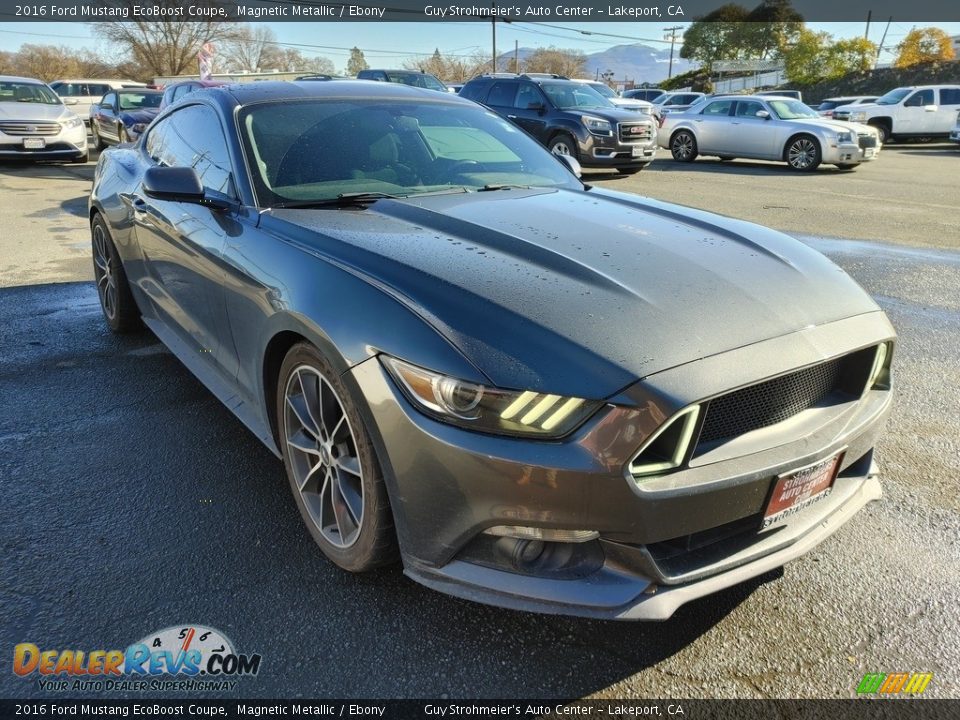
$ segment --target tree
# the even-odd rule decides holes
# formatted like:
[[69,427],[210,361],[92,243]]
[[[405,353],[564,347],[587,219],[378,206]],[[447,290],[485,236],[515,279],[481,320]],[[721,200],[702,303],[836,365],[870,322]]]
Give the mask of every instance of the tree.
[[585,66],[586,60],[586,55],[578,50],[550,48],[539,48],[529,55],[525,62],[525,71],[537,73],[552,73],[570,77],[581,77],[586,74]]
[[[184,22],[180,19],[151,21],[111,21],[99,22],[92,25],[97,34],[128,52],[132,59],[148,74],[155,76],[173,76],[190,73],[197,68],[197,53],[204,44],[209,42],[226,44],[233,40],[241,26],[225,21]],[[181,6],[180,0],[154,0],[152,5],[170,10],[172,18],[177,18],[173,11]]]
[[808,85],[828,77],[828,54],[831,43],[831,36],[825,32],[816,32],[806,29],[802,29],[792,46],[783,53],[785,72],[787,77],[791,83],[802,85]]
[[361,71],[369,68],[369,64],[366,62],[363,51],[357,47],[353,47],[351,50],[346,69],[348,75],[354,76]]
[[47,82],[60,78],[76,77],[80,75],[78,62],[70,48],[45,45],[24,44],[20,48],[14,57],[14,64],[17,70],[17,74],[40,79]]
[[743,30],[743,25],[749,13],[744,7],[734,4],[727,4],[694,21],[684,33],[684,43],[680,51],[681,58],[697,61],[710,72],[715,61],[738,59],[741,52],[739,38]]
[[746,53],[753,59],[768,59],[781,56],[787,47],[797,41],[799,35],[804,26],[803,18],[792,6],[790,0],[764,0],[747,15],[746,23],[737,34],[737,38]]
[[246,25],[237,28],[233,38],[218,50],[223,68],[232,72],[257,72],[281,67],[284,63],[283,50],[277,45],[275,33],[268,25],[258,24],[254,26]]
[[827,49],[827,78],[834,79],[856,72],[865,72],[872,69],[877,55],[877,45],[863,37],[857,37],[836,41]]
[[952,60],[956,54],[953,48],[951,39],[942,29],[930,27],[911,30],[898,46],[899,53],[894,63],[896,68],[903,68],[922,63]]

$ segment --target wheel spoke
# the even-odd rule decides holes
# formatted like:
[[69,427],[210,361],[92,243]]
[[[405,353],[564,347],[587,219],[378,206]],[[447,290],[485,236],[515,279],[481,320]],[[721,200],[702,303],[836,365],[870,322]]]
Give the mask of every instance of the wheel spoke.
[[351,456],[346,456],[344,455],[337,458],[335,462],[337,467],[356,477],[362,477],[361,467],[358,458]]
[[[360,527],[362,516],[362,498],[359,498],[352,488],[346,488],[342,478],[338,478],[336,485],[338,491],[343,502],[343,505],[349,515],[350,521],[355,529]],[[359,506],[354,508],[354,504],[359,500]]]
[[330,434],[329,439],[330,441],[335,443],[339,435],[344,428],[347,427],[346,421],[346,417],[345,413],[344,413],[334,427]]
[[300,452],[313,455],[320,457],[321,455],[320,451],[310,437],[309,438],[302,428],[291,437],[287,439],[288,446]]
[[288,395],[286,399],[288,405],[295,415],[303,430],[315,437],[319,437],[319,430],[313,422],[311,417],[304,406],[304,400],[302,395],[296,396],[290,396]]
[[[299,484],[300,491],[305,494],[310,493],[317,493],[316,487],[319,476],[323,473],[325,478],[324,485],[330,476],[329,469],[322,462],[318,461],[306,474]],[[322,487],[320,491],[322,495]]]

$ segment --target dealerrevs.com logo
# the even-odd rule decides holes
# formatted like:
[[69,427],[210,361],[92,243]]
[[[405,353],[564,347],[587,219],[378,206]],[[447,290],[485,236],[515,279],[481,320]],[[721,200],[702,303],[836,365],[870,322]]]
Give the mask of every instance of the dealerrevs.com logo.
[[235,688],[240,677],[258,675],[262,656],[258,654],[241,654],[236,652],[231,641],[215,629],[198,625],[172,626],[150,635],[122,650],[42,649],[34,643],[20,643],[14,647],[13,672],[24,679],[36,679],[39,689],[54,692],[71,691],[119,692],[126,691],[227,691]]

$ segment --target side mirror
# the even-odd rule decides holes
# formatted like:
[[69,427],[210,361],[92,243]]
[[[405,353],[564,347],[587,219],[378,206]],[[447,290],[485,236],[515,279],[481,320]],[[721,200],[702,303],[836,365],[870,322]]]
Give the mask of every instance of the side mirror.
[[581,178],[581,166],[577,159],[569,155],[554,155],[566,164],[568,168],[577,178]]
[[924,108],[925,112],[937,112],[938,108],[938,106],[934,105],[926,105]]
[[760,110],[756,112],[756,117],[763,119],[770,119],[770,114],[768,111],[764,110]]
[[65,105],[70,106],[77,105],[79,101],[75,98],[63,98],[62,101]]
[[144,194],[151,198],[169,201],[199,204],[203,203],[205,196],[203,187],[198,176],[193,168],[179,167],[165,167],[160,166],[148,168],[144,174],[142,184]]

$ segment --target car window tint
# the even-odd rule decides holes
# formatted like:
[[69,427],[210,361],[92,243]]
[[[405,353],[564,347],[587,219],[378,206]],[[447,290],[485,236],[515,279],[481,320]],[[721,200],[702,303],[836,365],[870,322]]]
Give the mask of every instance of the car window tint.
[[541,95],[535,86],[528,84],[524,84],[519,87],[514,106],[520,109],[527,109],[533,103],[542,104],[543,102]]
[[229,155],[221,126],[215,112],[205,105],[191,105],[169,115],[151,129],[146,141],[145,151],[158,164],[171,167],[191,167],[195,169],[204,187],[224,194],[233,195]]
[[731,100],[714,101],[706,105],[702,112],[703,115],[716,116],[725,116],[729,114],[733,101]]
[[108,107],[112,107],[116,105],[116,94],[112,92],[108,93],[101,99],[100,104]]
[[960,105],[960,88],[942,88],[940,91],[940,105]]
[[487,99],[487,104],[493,106],[512,107],[514,103],[514,98],[517,91],[517,86],[515,83],[503,82],[496,82],[491,89]]
[[926,105],[931,105],[935,103],[933,89],[926,89],[918,91],[908,98],[904,105],[907,107],[920,107]]
[[488,86],[486,83],[478,82],[480,83],[471,83],[464,85],[459,94],[462,97],[471,101],[480,102],[482,99],[484,92]]
[[758,111],[764,110],[764,106],[760,103],[755,101],[738,101],[735,113],[736,117],[744,118],[751,117],[755,118]]

